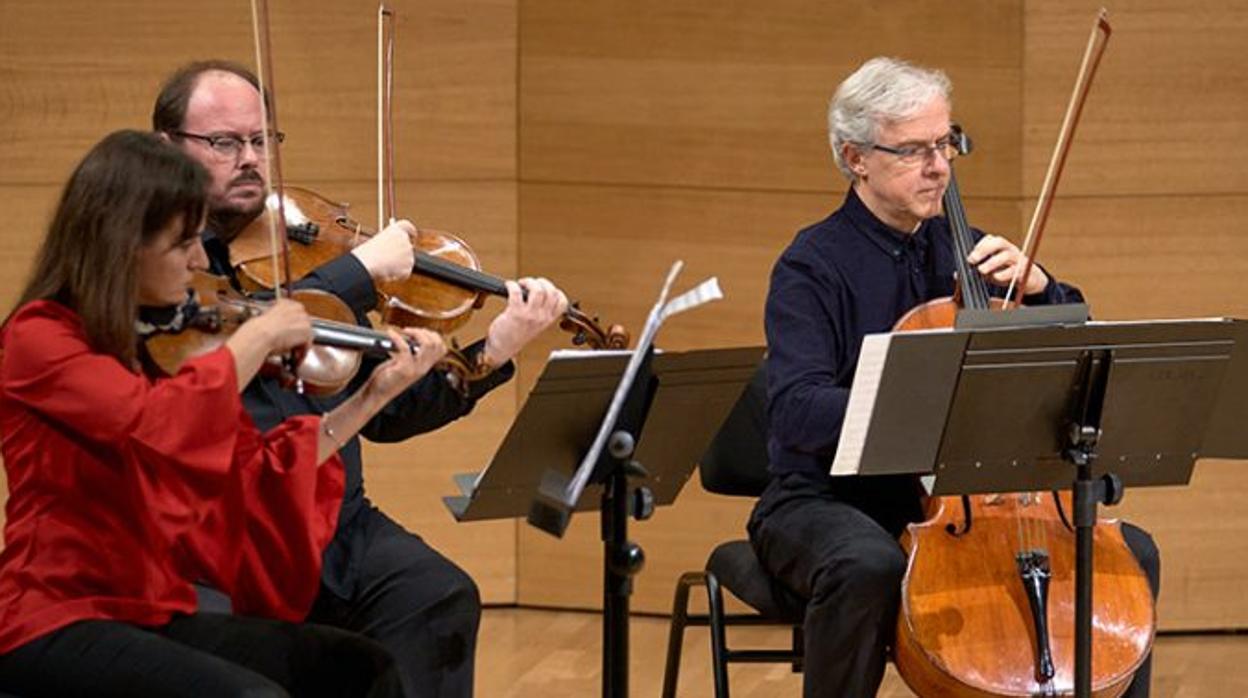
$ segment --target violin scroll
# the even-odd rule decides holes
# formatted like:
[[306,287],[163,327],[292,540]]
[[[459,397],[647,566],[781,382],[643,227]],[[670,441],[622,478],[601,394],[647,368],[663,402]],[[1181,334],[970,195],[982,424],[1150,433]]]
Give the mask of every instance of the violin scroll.
[[594,350],[609,349],[627,349],[631,336],[622,325],[612,324],[604,332],[596,317],[592,317],[580,310],[576,303],[569,305],[560,321],[560,328],[572,335],[572,343],[577,346],[586,346]]

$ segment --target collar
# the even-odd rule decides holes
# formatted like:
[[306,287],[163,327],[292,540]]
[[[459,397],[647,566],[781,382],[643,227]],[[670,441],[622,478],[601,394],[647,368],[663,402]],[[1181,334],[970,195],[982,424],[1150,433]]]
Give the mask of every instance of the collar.
[[190,326],[193,319],[199,312],[199,307],[193,291],[188,289],[186,298],[180,305],[168,307],[140,307],[136,321],[136,332],[141,340],[158,332],[177,333]]
[[922,221],[917,229],[912,233],[906,233],[898,230],[881,221],[863,202],[851,185],[848,191],[842,210],[846,213],[854,228],[891,258],[898,259],[907,253],[920,259],[924,258],[928,247],[929,229],[932,223],[931,219]]

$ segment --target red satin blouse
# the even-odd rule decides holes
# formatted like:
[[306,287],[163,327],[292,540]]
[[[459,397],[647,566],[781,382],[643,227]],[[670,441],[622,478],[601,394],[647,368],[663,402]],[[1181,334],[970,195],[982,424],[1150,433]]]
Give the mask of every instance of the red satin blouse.
[[232,354],[224,348],[190,361],[173,377],[152,379],[89,347],[77,313],[53,301],[36,301],[17,310],[0,332],[0,445],[8,478],[4,550],[0,552],[0,654],[80,619],[111,619],[143,625],[163,625],[176,613],[192,613],[197,605],[191,581],[206,581],[231,594],[237,612],[301,621],[318,591],[322,550],[333,535],[343,491],[343,470],[337,456],[317,468],[317,416],[297,417],[262,435],[244,411],[238,393]]

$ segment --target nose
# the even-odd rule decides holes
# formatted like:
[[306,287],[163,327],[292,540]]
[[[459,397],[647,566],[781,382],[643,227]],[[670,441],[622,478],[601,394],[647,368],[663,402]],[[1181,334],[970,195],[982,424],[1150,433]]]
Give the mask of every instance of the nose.
[[924,161],[924,172],[930,176],[945,176],[950,170],[951,166],[950,161],[941,150],[929,150],[926,154]]
[[250,140],[243,139],[237,158],[238,167],[248,169],[255,169],[260,161],[265,155],[263,148],[255,146]]
[[209,262],[206,251],[202,243],[202,240],[198,240],[192,247],[191,253],[188,258],[188,268],[193,271],[203,271],[209,269]]

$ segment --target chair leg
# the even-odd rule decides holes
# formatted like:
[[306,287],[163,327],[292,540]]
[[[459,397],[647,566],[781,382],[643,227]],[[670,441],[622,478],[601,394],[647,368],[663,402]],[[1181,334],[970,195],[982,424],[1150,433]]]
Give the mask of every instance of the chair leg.
[[792,627],[792,647],[795,654],[795,657],[791,664],[793,673],[802,673],[804,670],[804,630],[802,625],[798,624]]
[[723,593],[718,580],[714,574],[707,573],[705,581],[708,595],[708,618],[712,649],[713,674],[715,694],[715,698],[729,698],[729,687],[727,669],[726,627],[725,629]]
[[688,599],[691,586],[705,583],[706,574],[702,572],[688,572],[679,579],[676,590],[674,600],[662,694],[663,698],[675,698],[683,644],[684,631],[688,620]]

